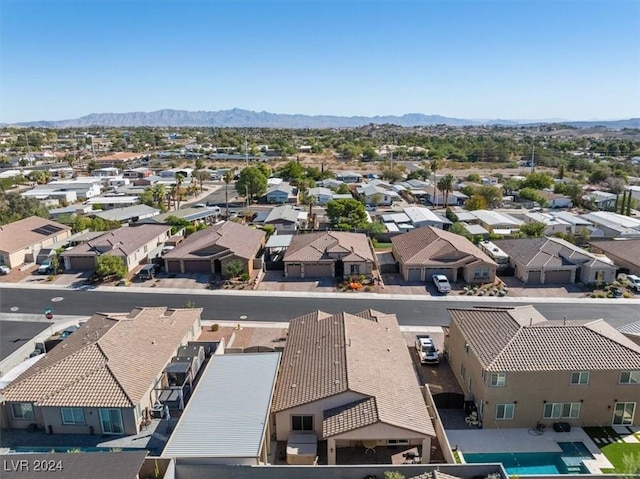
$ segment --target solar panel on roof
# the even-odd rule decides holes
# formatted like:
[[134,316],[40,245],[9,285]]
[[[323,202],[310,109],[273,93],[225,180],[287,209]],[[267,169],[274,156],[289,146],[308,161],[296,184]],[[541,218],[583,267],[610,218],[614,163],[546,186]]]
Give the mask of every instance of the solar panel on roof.
[[32,230],[32,232],[43,235],[47,236],[58,232],[62,230],[62,228],[51,224],[47,224]]

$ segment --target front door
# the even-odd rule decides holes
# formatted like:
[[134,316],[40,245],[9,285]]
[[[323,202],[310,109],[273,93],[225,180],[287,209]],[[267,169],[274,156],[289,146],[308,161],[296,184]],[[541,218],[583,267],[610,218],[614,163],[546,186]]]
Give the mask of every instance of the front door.
[[101,422],[102,430],[104,434],[124,434],[124,431],[122,417],[120,409],[113,409],[100,409],[100,418]]
[[634,417],[636,403],[632,402],[621,402],[615,404],[613,418],[613,425],[632,425]]

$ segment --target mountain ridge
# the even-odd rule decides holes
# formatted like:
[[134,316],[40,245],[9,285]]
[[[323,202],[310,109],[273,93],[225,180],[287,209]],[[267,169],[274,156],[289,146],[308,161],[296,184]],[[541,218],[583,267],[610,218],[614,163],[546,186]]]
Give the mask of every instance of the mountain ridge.
[[455,126],[537,126],[547,124],[560,124],[578,128],[590,128],[600,126],[613,129],[630,128],[640,128],[640,118],[634,118],[617,120],[589,121],[521,121],[504,119],[482,120],[474,120],[418,113],[409,113],[401,115],[351,116],[325,115],[286,114],[273,113],[264,111],[260,112],[235,108],[230,110],[208,111],[193,111],[169,109],[163,109],[151,112],[94,113],[73,119],[64,120],[5,123],[0,126],[5,127],[11,126],[57,128],[84,127],[100,126],[105,127],[221,127],[288,128],[347,128],[364,126],[370,124],[392,124],[405,127],[442,125]]

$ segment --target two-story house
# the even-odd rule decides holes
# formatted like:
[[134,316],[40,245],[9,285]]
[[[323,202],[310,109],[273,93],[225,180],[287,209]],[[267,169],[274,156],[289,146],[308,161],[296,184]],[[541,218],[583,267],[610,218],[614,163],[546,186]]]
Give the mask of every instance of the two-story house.
[[558,422],[580,427],[587,426],[640,426],[640,416],[637,412],[637,404],[640,400],[640,346],[602,320],[579,320],[549,321],[530,305],[512,308],[450,309],[451,323],[445,338],[445,354],[457,379],[469,401],[473,401],[483,428],[530,428],[542,424],[548,427]]

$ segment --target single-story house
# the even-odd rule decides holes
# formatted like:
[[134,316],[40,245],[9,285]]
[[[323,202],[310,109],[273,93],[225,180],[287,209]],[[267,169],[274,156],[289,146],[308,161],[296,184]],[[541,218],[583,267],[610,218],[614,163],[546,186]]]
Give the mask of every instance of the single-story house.
[[187,208],[182,208],[178,210],[174,210],[156,215],[140,220],[139,223],[150,224],[167,224],[166,222],[169,217],[176,217],[188,221],[189,223],[197,225],[202,224],[213,224],[221,214],[221,208],[217,206],[209,206],[205,208],[197,208],[193,207]]
[[471,212],[479,224],[492,233],[502,235],[509,235],[518,232],[523,221],[505,213],[501,213],[490,210],[475,210]]
[[265,245],[266,232],[230,221],[218,223],[205,229],[192,234],[164,256],[166,270],[170,273],[204,273],[226,275],[226,267],[233,261],[239,261],[242,265],[244,272],[250,275],[254,272],[254,262]]
[[336,174],[336,179],[344,183],[361,183],[364,177],[360,174],[352,171],[341,172]]
[[142,204],[121,208],[117,208],[104,211],[92,211],[89,215],[109,221],[116,221],[122,223],[131,223],[156,216],[160,214],[160,210],[147,205]]
[[258,353],[213,355],[202,375],[188,405],[182,413],[162,453],[162,457],[176,459],[183,464],[199,464],[205,457],[208,464],[267,465],[271,449],[271,424],[270,417],[275,386],[280,360],[280,353],[275,352],[269,353]]
[[375,261],[368,237],[364,234],[359,233],[339,232],[331,231],[296,235],[292,240],[283,258],[285,270],[285,276],[291,278],[341,277],[352,275],[371,275],[374,268]]
[[291,320],[277,382],[272,410],[275,416],[275,433],[278,441],[288,441],[288,463],[312,464],[317,454],[317,441],[326,441],[328,464],[332,465],[342,462],[341,451],[365,442],[374,450],[377,445],[409,444],[421,448],[421,462],[430,462],[431,442],[436,435],[429,411],[416,379],[412,360],[394,314],[387,314],[369,310],[354,314],[340,313],[334,315],[318,311]]
[[316,187],[308,189],[308,196],[313,196],[316,200],[317,205],[324,205],[333,199],[334,192],[330,189],[325,187]]
[[[412,225],[416,228],[420,228],[426,226],[432,226],[443,230],[444,219],[429,209],[424,207],[414,206],[403,208],[404,213],[408,216]],[[448,219],[446,223],[449,223]]]
[[387,189],[379,184],[366,184],[357,189],[357,193],[363,198],[366,204],[378,206],[387,206],[392,204],[393,202],[401,200],[400,196],[396,191],[391,188]]
[[572,200],[567,196],[560,194],[544,190],[537,191],[538,195],[546,200],[549,208],[569,208],[573,206]]
[[601,209],[605,209],[613,207],[616,201],[617,196],[616,194],[598,190],[587,192],[586,196],[595,206]]
[[[567,211],[562,211],[560,212],[554,212],[549,214],[555,218],[561,220],[569,224],[572,234],[580,234],[584,230],[588,230],[593,237],[594,235],[594,229],[593,224],[585,219],[574,213]],[[597,237],[602,235],[601,232]]]
[[26,263],[35,262],[40,250],[70,237],[71,233],[71,227],[54,221],[36,216],[32,216],[21,220],[0,226],[0,265],[5,265],[10,268],[14,268]]
[[120,176],[121,172],[119,168],[113,167],[105,167],[103,168],[98,168],[92,171],[91,172],[91,176],[96,177],[115,177]]
[[123,171],[123,178],[136,179],[147,177],[152,175],[153,171],[148,168],[144,167],[137,168],[127,169]]
[[581,218],[590,222],[602,232],[604,237],[640,237],[640,219],[619,214],[607,211],[597,211],[581,215]]
[[285,181],[272,185],[268,190],[265,196],[267,203],[276,203],[280,204],[289,203],[297,203],[298,199],[298,188]]
[[33,423],[38,428],[57,434],[83,434],[130,435],[139,433],[144,418],[157,401],[159,392],[155,387],[178,348],[199,336],[201,308],[173,309],[161,307],[137,308],[127,313],[97,313],[84,323],[58,347],[54,348],[2,391],[6,413],[1,416],[8,422],[3,426],[15,429],[28,429]]
[[104,254],[121,257],[129,272],[139,265],[147,263],[149,259],[159,256],[165,241],[170,237],[171,226],[143,224],[136,226],[125,226],[115,230],[109,231],[98,237],[64,252],[60,255],[64,262],[65,270],[92,270],[96,268],[97,258]]
[[540,223],[545,225],[544,235],[553,235],[557,233],[570,234],[572,229],[571,224],[559,218],[557,218],[550,214],[533,211],[525,213],[524,217],[524,221],[526,224],[533,223]]
[[308,212],[302,208],[290,205],[281,205],[273,208],[269,212],[263,211],[259,212],[254,221],[256,223],[261,223],[274,226],[279,233],[289,233],[294,232],[301,228],[305,228],[308,220]]
[[512,308],[450,309],[451,322],[445,340],[445,350],[453,372],[465,395],[474,402],[477,421],[486,429],[528,428],[541,424],[551,431],[556,423],[567,423],[570,427],[631,427],[640,425],[637,403],[640,396],[640,347],[603,320],[584,320],[547,321],[532,305]]
[[514,239],[494,241],[495,245],[509,256],[509,261],[515,272],[515,276],[527,284],[563,284],[579,282],[587,283],[608,282],[614,281],[616,276],[616,265],[604,255],[596,255],[562,239],[553,237],[536,238]]
[[97,205],[103,210],[126,207],[136,205],[140,203],[140,198],[137,196],[106,195],[101,195],[99,196],[95,196],[86,201],[85,204],[93,206]]
[[496,262],[474,245],[465,237],[430,226],[426,226],[391,238],[393,246],[392,253],[399,265],[400,274],[407,281],[431,281],[432,274],[444,274],[451,282],[464,281],[468,283],[493,283],[497,267]]
[[618,268],[628,273],[640,276],[640,239],[617,239],[613,240],[595,240],[589,241],[589,245],[591,253],[599,253],[604,254],[613,261]]
[[116,166],[125,165],[125,166],[136,161],[144,158],[146,154],[140,153],[136,153],[120,152],[96,158],[96,162],[102,167]]
[[172,168],[170,169],[158,172],[158,175],[163,178],[170,178],[175,180],[178,174],[182,175],[185,178],[191,178],[194,170],[193,168]]

